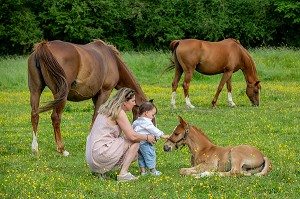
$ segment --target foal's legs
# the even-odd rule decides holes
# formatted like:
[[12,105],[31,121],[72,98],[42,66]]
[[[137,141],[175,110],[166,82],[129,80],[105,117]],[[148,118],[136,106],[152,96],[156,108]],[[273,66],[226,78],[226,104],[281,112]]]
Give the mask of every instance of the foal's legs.
[[231,78],[233,71],[229,71],[225,69],[224,73],[221,80],[216,93],[212,102],[213,108],[217,107],[216,106],[217,100],[219,95],[222,90],[223,87],[225,83],[226,82]]
[[68,156],[69,154],[69,152],[65,150],[64,149],[64,145],[62,141],[61,130],[60,131],[60,126],[62,115],[63,110],[65,106],[67,98],[55,107],[54,108],[51,116],[53,128],[54,129],[55,139],[57,146],[57,151],[63,154],[63,156]]
[[176,67],[175,65],[175,73],[174,78],[172,84],[172,95],[171,104],[171,108],[176,108],[175,102],[176,96],[176,91],[178,87],[178,82],[179,82],[183,72],[182,68]]
[[228,100],[229,106],[234,107],[236,107],[236,104],[233,102],[231,92],[232,88],[232,85],[231,76],[227,81],[226,83],[228,92]]

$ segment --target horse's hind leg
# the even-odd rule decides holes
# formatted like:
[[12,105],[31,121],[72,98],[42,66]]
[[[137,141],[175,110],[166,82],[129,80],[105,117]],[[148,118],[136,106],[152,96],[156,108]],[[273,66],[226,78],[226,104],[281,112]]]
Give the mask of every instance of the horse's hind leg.
[[226,84],[227,86],[228,96],[228,100],[229,106],[233,108],[237,106],[236,105],[233,101],[231,92],[232,88],[232,84],[231,77],[227,80]]
[[182,84],[184,91],[185,99],[186,101],[186,105],[190,108],[195,108],[191,103],[189,97],[189,89],[191,80],[193,75],[193,71],[189,72],[191,71],[185,71],[183,84]]
[[31,150],[32,150],[32,154],[37,155],[38,153],[38,148],[37,133],[39,118],[39,114],[38,110],[40,98],[42,92],[45,87],[41,73],[42,72],[36,67],[36,63],[34,59],[34,56],[30,56],[28,60],[28,86],[30,91],[30,95],[31,115],[31,120],[33,131],[33,136]]
[[183,71],[182,68],[176,67],[175,68],[175,73],[174,78],[172,84],[172,93],[171,106],[170,104],[171,108],[176,108],[175,102],[176,98],[176,91],[178,87],[178,84],[182,75]]
[[61,153],[65,156],[68,156],[69,154],[69,152],[65,150],[64,149],[64,145],[62,141],[62,139],[60,127],[61,119],[63,110],[65,106],[66,102],[66,100],[63,100],[61,103],[54,108],[51,116],[53,128],[54,128],[55,139],[57,146],[57,151]]
[[37,131],[39,119],[39,115],[38,111],[39,103],[41,92],[30,90],[30,95],[31,111],[31,120],[33,131],[33,136],[31,150],[32,148],[32,154],[37,155],[38,153],[38,146],[37,135]]

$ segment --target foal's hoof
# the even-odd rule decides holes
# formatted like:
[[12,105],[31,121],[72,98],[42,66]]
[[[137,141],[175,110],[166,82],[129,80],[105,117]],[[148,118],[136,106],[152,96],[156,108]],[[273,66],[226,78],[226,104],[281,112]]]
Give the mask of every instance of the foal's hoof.
[[180,170],[180,174],[183,175],[189,175],[190,173],[188,169],[186,168],[181,168]]

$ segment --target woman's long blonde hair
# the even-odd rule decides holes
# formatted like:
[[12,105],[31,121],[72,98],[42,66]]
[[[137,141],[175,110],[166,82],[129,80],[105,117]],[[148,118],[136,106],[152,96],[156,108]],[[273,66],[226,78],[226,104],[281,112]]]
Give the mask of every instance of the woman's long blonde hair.
[[133,89],[124,87],[124,88],[119,89],[115,95],[110,99],[100,106],[98,113],[103,114],[104,114],[114,120],[118,118],[117,117],[119,113],[124,105],[125,102],[130,100],[131,99],[132,99],[135,94],[135,92]]

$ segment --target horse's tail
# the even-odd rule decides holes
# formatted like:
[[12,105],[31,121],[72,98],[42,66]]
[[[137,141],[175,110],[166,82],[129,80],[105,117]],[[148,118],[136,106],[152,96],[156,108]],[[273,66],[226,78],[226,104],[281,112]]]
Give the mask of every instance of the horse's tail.
[[44,112],[52,109],[55,107],[62,101],[67,98],[68,92],[67,90],[68,86],[66,78],[66,75],[64,71],[58,62],[49,49],[47,42],[43,42],[38,44],[35,48],[35,57],[37,65],[37,67],[43,67],[47,72],[52,81],[55,84],[56,90],[51,92],[57,92],[53,94],[56,96],[54,100],[49,102],[44,106],[40,107],[38,113]]
[[172,50],[173,54],[179,44],[180,40],[174,40],[170,42],[172,43],[169,44],[169,49]]
[[180,42],[180,40],[175,40],[171,41],[171,42],[169,46],[169,48],[172,52],[172,56],[173,55],[171,59],[171,64],[167,67],[166,67],[162,73],[163,75],[166,72],[168,72],[174,69],[176,65],[180,66],[176,55],[176,50]]

